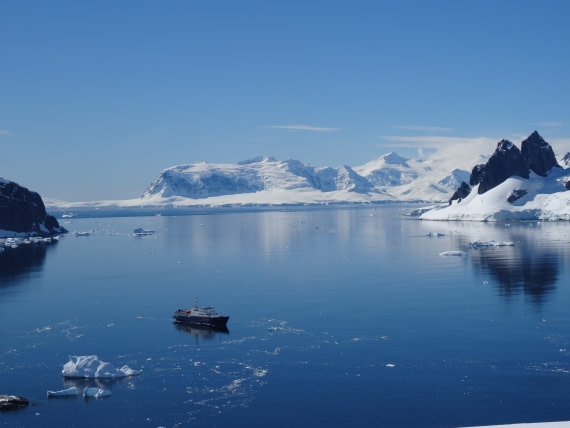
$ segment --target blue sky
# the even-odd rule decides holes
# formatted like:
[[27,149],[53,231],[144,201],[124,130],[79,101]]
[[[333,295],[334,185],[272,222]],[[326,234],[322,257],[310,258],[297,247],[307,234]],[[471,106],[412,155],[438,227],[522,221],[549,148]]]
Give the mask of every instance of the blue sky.
[[570,58],[568,54],[570,2],[564,0],[376,1],[236,1],[1,1],[0,5],[0,175],[38,192],[44,197],[73,201],[137,198],[166,167],[197,162],[233,163],[262,154],[283,160],[291,158],[318,166],[361,165],[393,150],[409,158],[446,150],[458,157],[492,153],[498,140],[506,137],[517,144],[536,129],[561,155],[570,149],[569,107],[570,93]]

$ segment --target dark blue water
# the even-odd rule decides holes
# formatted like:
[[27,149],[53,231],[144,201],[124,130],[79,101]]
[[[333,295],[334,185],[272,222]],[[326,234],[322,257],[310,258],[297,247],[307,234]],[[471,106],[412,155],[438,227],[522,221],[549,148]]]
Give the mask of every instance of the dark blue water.
[[[0,392],[24,396],[33,404],[23,410],[0,414],[0,424],[7,426],[99,426],[181,427],[188,426],[333,426],[444,427],[523,422],[570,420],[570,223],[520,223],[504,224],[421,222],[402,215],[400,207],[389,207],[229,213],[215,212],[205,215],[76,219],[65,225],[70,231],[91,231],[91,236],[68,235],[53,246],[25,246],[0,253]],[[64,381],[60,373],[69,355],[93,355],[120,368],[125,363],[143,374],[108,384]],[[195,298],[230,316],[227,333],[180,328],[171,322],[174,310],[193,304]],[[47,399],[46,392],[72,386],[104,386],[113,396],[98,400],[79,397]],[[478,240],[512,241],[513,246],[472,249],[467,244]],[[128,235],[137,226],[156,231],[145,239]],[[465,256],[439,256],[443,251],[464,250]]]

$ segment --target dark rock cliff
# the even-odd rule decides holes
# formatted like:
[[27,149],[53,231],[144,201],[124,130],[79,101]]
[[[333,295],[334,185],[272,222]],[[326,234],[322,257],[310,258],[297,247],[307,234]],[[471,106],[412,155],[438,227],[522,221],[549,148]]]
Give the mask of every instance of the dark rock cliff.
[[0,178],[0,230],[15,232],[25,234],[31,236],[50,236],[67,233],[66,229],[60,226],[56,218],[46,213],[45,206],[39,194],[17,184],[13,182],[4,180]]
[[495,187],[499,184],[503,182],[508,178],[514,175],[524,178],[529,178],[529,169],[527,160],[522,154],[518,147],[508,140],[503,140],[498,143],[497,148],[493,154],[482,168],[482,173],[478,171],[480,179],[478,193],[481,194]]

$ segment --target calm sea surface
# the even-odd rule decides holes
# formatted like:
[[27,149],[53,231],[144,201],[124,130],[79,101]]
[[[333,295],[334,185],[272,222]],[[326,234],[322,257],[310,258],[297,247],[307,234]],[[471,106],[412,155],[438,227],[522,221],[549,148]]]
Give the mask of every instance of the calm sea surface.
[[[0,254],[0,392],[24,396],[33,404],[24,409],[0,414],[0,425],[35,427],[337,426],[404,427],[447,427],[507,423],[570,420],[570,223],[468,223],[422,222],[402,215],[402,206],[249,212],[219,212],[182,216],[75,218],[65,225],[71,233],[52,246],[23,246]],[[143,374],[111,383],[65,381],[60,373],[69,355],[93,355],[120,368],[125,363]],[[174,310],[192,305],[196,299],[230,316],[227,333],[177,327],[171,318]],[[46,392],[74,386],[101,386],[112,391],[110,398],[85,400],[81,397],[47,399]],[[477,241],[513,241],[513,246],[471,249],[468,244]],[[142,239],[128,233],[139,226],[156,232]],[[464,251],[465,255],[439,255],[447,251]],[[74,236],[74,231],[91,232],[90,236]]]

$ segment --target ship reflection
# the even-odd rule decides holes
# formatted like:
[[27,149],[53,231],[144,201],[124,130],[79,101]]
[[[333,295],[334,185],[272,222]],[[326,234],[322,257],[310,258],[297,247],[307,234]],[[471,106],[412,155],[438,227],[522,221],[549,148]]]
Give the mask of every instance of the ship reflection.
[[230,330],[225,326],[211,326],[195,324],[187,323],[181,323],[175,321],[173,324],[177,330],[182,332],[187,333],[195,337],[197,341],[200,339],[207,340],[211,340],[218,336],[221,340],[222,335],[228,335]]

